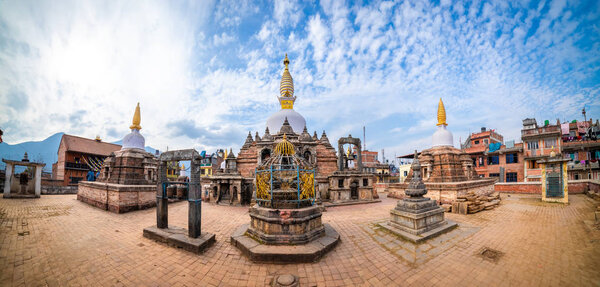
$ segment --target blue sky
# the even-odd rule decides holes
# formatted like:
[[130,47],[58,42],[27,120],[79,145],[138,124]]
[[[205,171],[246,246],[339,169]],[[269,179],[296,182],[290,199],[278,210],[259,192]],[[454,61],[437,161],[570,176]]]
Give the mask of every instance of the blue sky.
[[367,148],[379,151],[385,148],[387,157],[429,147],[435,129],[437,102],[442,96],[448,115],[448,129],[454,133],[455,142],[483,126],[497,130],[508,140],[519,139],[522,118],[535,117],[538,121],[582,119],[581,110],[585,105],[589,117],[600,117],[600,1],[432,1],[189,1],[0,1],[0,126],[8,143],[43,139],[58,131],[92,138],[98,135],[110,142],[126,136],[136,102],[141,104],[143,133],[147,144],[161,150],[194,147],[199,150],[241,146],[248,131],[264,133],[266,119],[279,109],[277,98],[284,54],[288,53],[297,99],[294,109],[306,117],[309,132],[326,130],[331,141],[348,134],[361,135],[363,124],[367,130]]

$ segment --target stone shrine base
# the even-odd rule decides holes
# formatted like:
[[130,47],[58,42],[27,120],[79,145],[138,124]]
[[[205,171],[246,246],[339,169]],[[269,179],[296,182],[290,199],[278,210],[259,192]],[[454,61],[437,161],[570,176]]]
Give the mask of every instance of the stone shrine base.
[[436,201],[421,197],[423,198],[411,198],[399,201],[396,207],[390,211],[391,218],[390,221],[380,224],[380,226],[385,228],[394,233],[404,238],[413,242],[418,243],[448,231],[457,226],[456,222],[449,222],[444,219],[444,209],[437,205]]
[[237,228],[231,236],[231,244],[237,247],[245,255],[251,260],[255,262],[278,263],[308,263],[318,261],[321,257],[334,248],[340,240],[340,235],[328,224],[323,224],[324,228],[324,235],[305,244],[293,245],[269,245],[261,243],[248,235],[249,224],[245,224]]
[[123,213],[135,210],[145,209],[156,206],[156,185],[128,185],[99,182],[93,182],[83,181],[78,184],[77,199],[93,206],[116,213]]
[[186,229],[178,227],[171,227],[163,229],[152,226],[143,229],[143,236],[149,239],[168,244],[168,245],[183,249],[190,252],[197,253],[201,253],[215,242],[215,234],[203,232],[201,234],[198,238],[192,238],[188,236],[188,232]]

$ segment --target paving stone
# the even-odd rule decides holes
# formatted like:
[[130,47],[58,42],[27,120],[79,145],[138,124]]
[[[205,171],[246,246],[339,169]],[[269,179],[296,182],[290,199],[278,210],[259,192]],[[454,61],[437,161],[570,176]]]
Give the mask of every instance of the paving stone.
[[[35,200],[0,200],[0,286],[67,286],[267,286],[277,275],[294,274],[298,276],[299,286],[575,286],[595,286],[600,280],[597,264],[600,260],[600,230],[582,223],[593,220],[597,204],[582,195],[573,194],[568,205],[543,203],[533,195],[512,195],[492,210],[469,215],[446,213],[446,218],[458,222],[459,226],[440,240],[426,241],[427,245],[415,246],[402,241],[393,241],[393,236],[374,227],[375,223],[387,220],[396,200],[383,198],[381,203],[336,207],[323,214],[323,221],[340,233],[341,239],[336,248],[314,263],[292,264],[258,264],[252,262],[230,243],[230,237],[240,225],[250,223],[246,207],[202,205],[202,231],[216,234],[216,242],[202,254],[188,252],[142,237],[142,229],[156,224],[155,208],[122,214],[113,214],[77,201],[75,195],[47,195]],[[187,227],[187,202],[169,203],[169,221],[171,226]],[[478,252],[486,247],[503,253],[496,261],[484,260]],[[376,235],[383,239],[382,244],[372,238]],[[26,231],[30,234],[18,236]]]

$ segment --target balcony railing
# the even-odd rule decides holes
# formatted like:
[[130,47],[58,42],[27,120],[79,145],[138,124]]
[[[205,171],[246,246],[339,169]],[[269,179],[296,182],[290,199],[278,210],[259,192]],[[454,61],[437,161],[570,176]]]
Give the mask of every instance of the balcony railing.
[[72,169],[76,169],[89,170],[89,166],[86,164],[78,163],[66,162],[65,165],[66,168]]
[[545,127],[542,127],[534,129],[524,130],[522,130],[522,136],[526,136],[543,134],[554,133],[560,133],[560,127],[558,126],[549,126]]

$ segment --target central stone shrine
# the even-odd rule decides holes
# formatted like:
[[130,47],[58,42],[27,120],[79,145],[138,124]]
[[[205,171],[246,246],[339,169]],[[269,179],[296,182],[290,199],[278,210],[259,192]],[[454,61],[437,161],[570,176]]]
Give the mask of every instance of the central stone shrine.
[[421,175],[421,166],[418,159],[417,151],[415,151],[414,161],[411,168],[413,173],[411,180],[404,193],[410,197],[398,201],[397,206],[390,211],[391,217],[391,221],[379,225],[398,235],[413,242],[418,243],[448,231],[457,226],[455,222],[444,220],[444,208],[438,205],[436,201],[423,196],[428,192],[422,180]]
[[238,248],[253,261],[262,262],[313,262],[317,260],[336,245],[340,238],[339,234],[327,224],[323,224],[321,220],[322,214],[319,207],[315,204],[315,173],[313,167],[302,158],[295,154],[294,145],[288,141],[285,134],[282,139],[277,145],[273,156],[263,162],[255,171],[256,199],[256,204],[251,207],[249,211],[251,222],[241,226],[231,235],[231,243]]
[[155,206],[155,186],[157,178],[157,161],[154,155],[145,151],[145,139],[140,133],[141,128],[140,124],[141,120],[139,102],[136,108],[131,127],[131,133],[124,137],[122,149],[111,154],[104,160],[97,181],[81,181],[78,185],[77,199],[84,202],[102,209],[117,213],[122,213],[151,207]]

